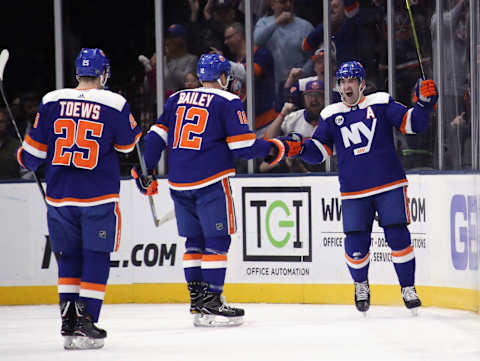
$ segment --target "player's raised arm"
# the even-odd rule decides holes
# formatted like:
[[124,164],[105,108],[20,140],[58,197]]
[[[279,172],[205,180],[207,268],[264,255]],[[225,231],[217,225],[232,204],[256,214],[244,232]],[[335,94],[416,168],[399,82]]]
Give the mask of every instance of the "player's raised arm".
[[415,104],[412,108],[407,108],[398,103],[391,103],[387,111],[389,116],[393,121],[395,126],[404,134],[415,134],[423,132],[427,130],[429,126],[429,121],[430,113],[435,109],[438,98],[438,92],[434,81],[430,79],[424,80],[420,79],[416,82],[414,100]]

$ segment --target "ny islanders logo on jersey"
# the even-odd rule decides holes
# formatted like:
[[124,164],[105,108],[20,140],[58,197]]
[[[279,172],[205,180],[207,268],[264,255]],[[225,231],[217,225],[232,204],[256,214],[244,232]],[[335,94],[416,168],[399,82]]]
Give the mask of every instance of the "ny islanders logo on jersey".
[[[344,146],[346,148],[356,145],[361,144],[363,141],[361,135],[363,134],[367,141],[367,145],[356,148],[353,151],[354,155],[359,155],[367,153],[370,151],[374,136],[377,120],[373,111],[370,106],[367,108],[366,119],[373,119],[371,129],[365,123],[361,121],[353,123],[349,126],[345,126],[340,129]],[[337,122],[337,119],[334,120]]]

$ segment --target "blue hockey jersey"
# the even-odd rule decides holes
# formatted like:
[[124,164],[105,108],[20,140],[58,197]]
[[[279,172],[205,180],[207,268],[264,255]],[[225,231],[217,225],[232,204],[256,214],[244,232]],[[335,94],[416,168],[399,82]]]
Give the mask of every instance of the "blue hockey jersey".
[[406,185],[407,181],[406,176],[395,149],[393,133],[394,126],[404,134],[413,134],[427,130],[429,122],[429,110],[425,109],[418,105],[412,108],[408,108],[397,102],[387,93],[378,92],[367,96],[356,107],[350,107],[341,102],[329,105],[321,111],[319,124],[311,140],[306,141],[301,158],[310,163],[318,163],[323,161],[331,154],[334,146],[338,157],[338,166],[341,195],[343,199],[364,197]]
[[75,89],[60,89],[46,94],[43,98],[32,129],[25,138],[19,153],[19,161],[24,167],[35,171],[42,163],[46,161],[46,202],[53,206],[89,206],[119,201],[120,175],[119,163],[116,151],[127,153],[132,151],[141,135],[141,131],[130,111],[130,107],[125,98],[118,94],[102,89],[79,90]]
[[241,101],[238,96],[223,90],[212,88],[198,88],[183,90],[173,94],[165,104],[163,113],[144,138],[145,147],[144,156],[147,167],[151,172],[156,166],[164,149],[168,144],[168,177],[170,188],[178,190],[197,189],[211,184],[229,176],[235,175],[234,157],[240,157],[246,159],[266,156],[269,152],[272,145],[270,141],[263,139],[256,139],[256,135],[249,129],[247,117]]

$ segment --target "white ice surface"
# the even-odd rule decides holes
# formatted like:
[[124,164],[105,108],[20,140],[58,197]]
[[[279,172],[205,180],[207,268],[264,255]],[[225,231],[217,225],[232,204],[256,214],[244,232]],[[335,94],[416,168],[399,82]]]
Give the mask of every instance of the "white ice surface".
[[108,304],[103,307],[99,326],[107,329],[108,335],[103,350],[65,351],[59,331],[60,324],[58,307],[53,305],[29,306],[0,306],[0,360],[71,361],[79,360],[112,361],[145,361],[149,360],[216,361],[255,360],[268,361],[351,360],[443,360],[480,361],[480,316],[472,312],[431,308],[421,308],[418,317],[412,317],[409,311],[402,307],[372,306],[366,318],[357,312],[352,305],[305,305],[249,304],[239,305],[246,310],[245,324],[232,328],[195,328],[184,304],[140,304],[112,305]]

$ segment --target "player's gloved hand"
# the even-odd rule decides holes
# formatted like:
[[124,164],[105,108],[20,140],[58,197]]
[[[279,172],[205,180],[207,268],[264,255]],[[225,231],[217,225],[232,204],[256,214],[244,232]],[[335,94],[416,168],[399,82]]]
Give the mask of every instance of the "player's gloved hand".
[[414,100],[416,100],[417,104],[422,107],[427,107],[431,108],[435,105],[438,99],[438,92],[435,84],[433,80],[429,79],[425,80],[419,79],[417,82],[415,90],[415,95]]
[[304,145],[304,141],[303,137],[300,133],[292,132],[286,136],[282,136],[277,138],[284,144],[287,157],[294,158],[298,157],[302,153]]
[[158,183],[156,179],[156,170],[146,176],[145,178],[142,174],[138,165],[135,165],[131,170],[131,175],[135,180],[137,188],[139,189],[141,193],[148,196],[153,195],[158,193]]
[[264,159],[265,162],[272,166],[275,165],[280,162],[283,158],[285,154],[285,148],[284,144],[279,140],[274,138],[272,139],[264,139],[268,141],[273,144],[272,145],[270,152]]

